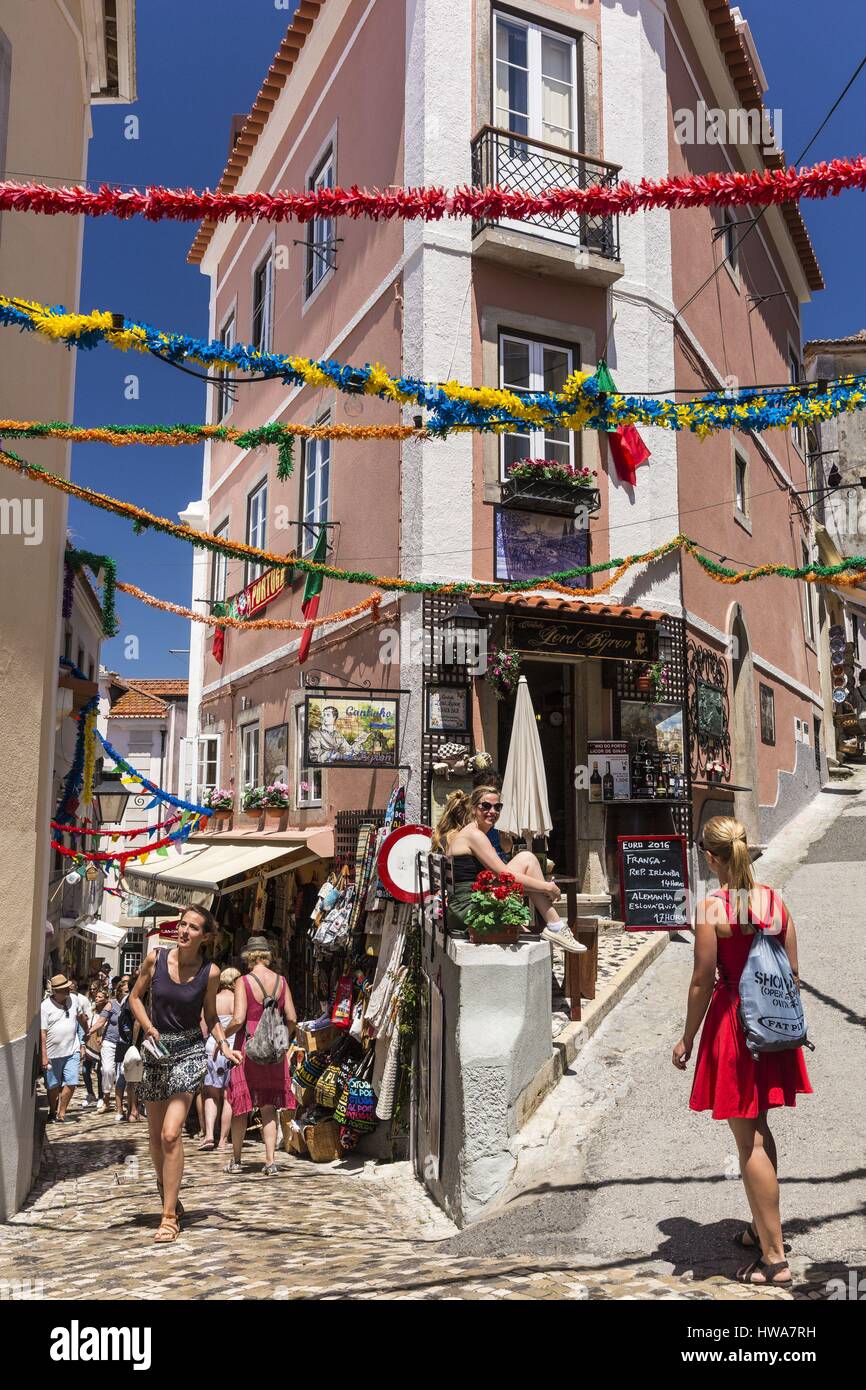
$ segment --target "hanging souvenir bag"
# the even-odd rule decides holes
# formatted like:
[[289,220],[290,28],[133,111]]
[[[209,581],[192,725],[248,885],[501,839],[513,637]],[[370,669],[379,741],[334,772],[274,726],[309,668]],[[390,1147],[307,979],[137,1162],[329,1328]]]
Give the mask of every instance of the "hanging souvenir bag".
[[340,953],[348,947],[351,934],[351,920],[354,901],[354,885],[348,885],[340,899],[312,935],[313,946],[317,953],[331,955]]
[[301,1088],[314,1088],[329,1064],[329,1060],[326,1054],[313,1052],[307,1054],[297,1068],[295,1074],[295,1080]]
[[351,976],[345,974],[338,981],[333,1009],[331,1015],[331,1021],[338,1029],[349,1029],[352,1022],[353,981]]
[[374,1049],[370,1048],[359,1069],[352,1077],[339,1100],[334,1117],[338,1123],[357,1133],[370,1133],[377,1127],[376,1114],[376,1095],[368,1078],[371,1073],[374,1059]]
[[333,872],[319,890],[316,905],[312,916],[315,923],[319,924],[338,902],[348,882],[348,869],[344,866],[339,877]]
[[342,1068],[332,1063],[325,1070],[316,1085],[315,1092],[315,1104],[330,1110],[334,1110],[345,1087],[345,1082]]

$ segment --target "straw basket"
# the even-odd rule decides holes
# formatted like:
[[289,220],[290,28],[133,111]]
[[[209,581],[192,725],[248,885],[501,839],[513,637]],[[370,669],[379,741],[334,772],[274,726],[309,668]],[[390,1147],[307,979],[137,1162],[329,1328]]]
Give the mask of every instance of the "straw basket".
[[315,1162],[322,1163],[331,1162],[341,1156],[340,1139],[340,1126],[334,1121],[330,1120],[314,1125],[307,1125],[303,1131],[303,1136],[310,1158]]
[[280,1121],[283,1137],[283,1147],[286,1152],[302,1157],[306,1155],[307,1150],[302,1130],[293,1124],[294,1111],[286,1110],[280,1114]]

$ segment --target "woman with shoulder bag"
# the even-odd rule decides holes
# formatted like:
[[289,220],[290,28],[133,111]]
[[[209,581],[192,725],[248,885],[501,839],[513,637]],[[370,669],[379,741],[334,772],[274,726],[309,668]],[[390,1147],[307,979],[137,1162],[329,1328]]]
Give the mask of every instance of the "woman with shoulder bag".
[[754,882],[745,828],[733,818],[718,816],[708,820],[698,844],[722,888],[697,904],[695,934],[695,958],[684,1033],[673,1049],[672,1065],[685,1072],[699,1026],[703,1023],[690,1101],[692,1111],[711,1110],[713,1118],[727,1120],[737,1145],[741,1173],[753,1219],[735,1240],[744,1249],[754,1250],[758,1257],[738,1272],[737,1281],[757,1285],[791,1286],[792,1278],[784,1251],[781,1221],[776,1144],[768,1125],[768,1110],[782,1106],[795,1107],[797,1095],[812,1093],[800,1045],[781,1051],[763,1051],[755,1058],[747,1046],[739,1015],[740,983],[757,931],[779,937],[790,964],[791,977],[799,990],[798,957],[795,928],[784,902],[771,888]]
[[[226,1028],[228,1033],[240,1036],[239,1029],[244,1030],[240,1062],[232,1071],[227,1088],[227,1097],[232,1109],[232,1157],[223,1169],[226,1173],[237,1174],[243,1171],[241,1161],[242,1147],[250,1113],[256,1108],[260,1109],[265,1150],[264,1174],[269,1177],[279,1172],[275,1160],[278,1110],[295,1108],[295,1099],[291,1089],[288,1064],[288,1046],[297,1021],[293,999],[286,980],[271,968],[272,956],[270,945],[264,936],[251,936],[241,954],[249,973],[235,982],[234,1015]],[[270,1063],[261,1062],[248,1055],[249,1047],[264,1014],[267,1001],[286,1020],[285,1049],[280,1059]]]

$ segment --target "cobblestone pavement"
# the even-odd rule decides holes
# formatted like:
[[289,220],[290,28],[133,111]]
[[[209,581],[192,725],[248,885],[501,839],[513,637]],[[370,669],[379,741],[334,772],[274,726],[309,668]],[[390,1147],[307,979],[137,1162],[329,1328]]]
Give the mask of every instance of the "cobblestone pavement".
[[[599,994],[648,940],[656,934],[648,932],[625,931],[621,922],[604,921],[599,925],[598,961],[596,989]],[[553,1036],[557,1037],[571,1020],[565,1000],[555,994],[553,1004]],[[553,974],[561,990],[565,973],[563,950],[553,948]]]
[[[25,1296],[52,1299],[309,1299],[592,1300],[616,1298],[682,1300],[791,1299],[789,1291],[741,1287],[720,1275],[675,1277],[642,1267],[639,1258],[619,1264],[531,1257],[461,1257],[444,1249],[442,1239],[454,1232],[428,1204],[404,1164],[375,1167],[360,1161],[318,1166],[279,1152],[280,1176],[261,1176],[262,1146],[250,1141],[245,1148],[245,1174],[234,1177],[222,1173],[223,1155],[198,1152],[195,1140],[186,1139],[186,1169],[182,1194],[187,1213],[178,1242],[157,1248],[151,1243],[160,1212],[148,1158],[145,1123],[116,1125],[111,1117],[74,1109],[75,1120],[48,1128],[42,1174],[25,1208],[0,1230],[0,1280],[13,1290],[25,1286]],[[811,1270],[792,1297],[822,1297],[826,1275]]]

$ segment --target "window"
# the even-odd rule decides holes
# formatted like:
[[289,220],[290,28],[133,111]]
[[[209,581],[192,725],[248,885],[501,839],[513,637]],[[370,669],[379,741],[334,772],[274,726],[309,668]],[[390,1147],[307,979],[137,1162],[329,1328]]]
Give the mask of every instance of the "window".
[[[800,362],[798,353],[792,348],[789,352],[789,374],[791,383],[796,384],[802,381],[802,366]],[[804,446],[804,428],[800,426],[792,426],[792,436],[796,446],[802,453]]]
[[[263,482],[248,496],[246,538],[248,544],[261,549],[266,547],[267,533],[267,482]],[[245,585],[249,585],[264,572],[265,566],[259,562],[247,561],[245,567]]]
[[72,635],[71,630],[68,626],[65,631],[64,640],[63,655],[67,661],[71,659],[71,645]]
[[[223,369],[217,373],[220,379],[220,383],[216,389],[216,423],[222,421],[231,411],[234,398],[234,389],[231,384],[231,375],[228,371]],[[219,342],[226,347],[232,347],[235,342],[235,320],[233,314],[221,330],[219,336]]]
[[[211,604],[225,602],[227,590],[227,573],[228,559],[225,552],[214,552],[212,563],[211,582]],[[228,534],[228,521],[226,520],[214,532],[215,536],[227,538]]]
[[[315,547],[319,533],[318,523],[326,522],[328,518],[330,461],[331,441],[326,439],[311,439],[305,442],[304,457],[302,499],[302,522],[300,542],[301,556],[311,553]],[[326,414],[317,423],[327,423],[330,417]]]
[[302,703],[296,710],[296,753],[295,757],[296,777],[296,803],[298,807],[322,804],[322,772],[320,768],[306,768],[302,766],[305,735],[305,707]]
[[[559,391],[574,368],[573,351],[569,347],[521,338],[503,332],[500,336],[500,385],[521,394],[530,391]],[[506,477],[509,466],[523,457],[544,458],[567,464],[575,464],[575,435],[572,431],[556,429],[541,430],[528,428],[524,431],[502,435],[501,456],[502,478]]]
[[85,654],[83,646],[79,645],[78,647],[76,664],[79,671],[83,673],[85,664]]
[[[808,640],[814,645],[815,641],[815,628],[812,598],[811,585],[804,581],[803,586],[804,611],[805,619],[805,629]],[[805,541],[801,541],[802,564],[804,568],[811,563],[808,546]]]
[[736,273],[739,267],[739,252],[738,243],[740,236],[740,228],[736,225],[738,220],[731,209],[725,208],[722,213],[723,223],[723,245],[726,262],[732,272]]
[[197,791],[200,796],[205,789],[217,787],[219,783],[220,772],[219,745],[220,741],[218,736],[200,736],[197,741]]
[[244,789],[259,785],[259,726],[257,722],[242,727],[240,731],[242,779]]
[[821,772],[821,721],[819,717],[813,715],[813,724],[814,742],[816,767],[819,773]]
[[748,496],[747,479],[748,463],[745,457],[735,452],[735,500],[737,512],[744,516],[748,516]]
[[574,39],[497,13],[494,17],[494,125],[505,130],[566,149],[577,149],[581,141],[577,120],[577,45]]
[[91,657],[88,661],[88,680],[92,681],[94,680],[95,668],[94,660]]
[[[335,268],[335,257],[334,220],[329,218],[311,220],[307,225],[305,286],[306,298],[310,297],[329,271]],[[308,181],[308,190],[313,191],[334,187],[334,150],[330,147]]]
[[273,258],[270,252],[255,271],[253,279],[253,346],[263,352],[270,352],[272,344],[273,308]]

